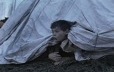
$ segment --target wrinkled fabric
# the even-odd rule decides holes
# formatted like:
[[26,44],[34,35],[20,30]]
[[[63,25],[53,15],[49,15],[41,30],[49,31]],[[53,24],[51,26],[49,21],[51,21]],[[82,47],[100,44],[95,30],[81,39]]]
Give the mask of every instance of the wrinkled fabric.
[[71,52],[74,53],[75,57],[76,60],[79,61],[88,60],[93,59],[97,59],[104,56],[109,55],[113,55],[114,53],[114,48],[106,50],[98,51],[94,50],[90,51],[92,50],[85,50],[80,48],[72,43],[70,40],[67,39],[63,41],[60,46],[61,46],[61,47],[63,51],[69,53],[67,52]]
[[114,1],[112,0],[24,0],[18,7],[14,13],[9,18],[2,28],[0,30],[0,64],[9,64],[13,63],[17,64],[24,63],[28,61],[32,60],[39,56],[44,52],[46,51],[46,47],[48,46],[48,41],[50,40],[51,36],[51,32],[50,27],[51,23],[57,20],[64,20],[73,21],[77,21],[77,22],[76,26],[74,26],[68,35],[68,39],[75,45],[79,47],[80,49],[88,51],[107,51],[111,49],[113,49],[114,45],[114,17]]
[[5,18],[10,16],[12,13],[13,15],[13,13],[21,2],[25,0],[0,0],[0,20],[6,19]]

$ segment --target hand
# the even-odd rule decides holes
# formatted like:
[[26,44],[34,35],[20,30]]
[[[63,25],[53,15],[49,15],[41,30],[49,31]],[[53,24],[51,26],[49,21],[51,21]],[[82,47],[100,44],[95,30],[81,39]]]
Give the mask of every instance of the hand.
[[49,59],[53,60],[54,61],[60,61],[62,57],[60,56],[62,55],[58,54],[60,52],[55,52],[51,53],[48,55]]
[[72,58],[70,57],[62,57],[60,61],[54,62],[54,65],[61,65],[65,62],[72,60]]
[[48,42],[48,46],[53,46],[57,44],[58,43],[56,39],[55,38],[51,38]]

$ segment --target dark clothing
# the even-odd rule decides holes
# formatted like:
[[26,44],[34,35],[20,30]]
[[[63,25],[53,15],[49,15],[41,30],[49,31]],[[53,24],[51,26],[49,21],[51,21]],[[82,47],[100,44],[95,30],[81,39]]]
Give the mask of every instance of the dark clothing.
[[60,52],[58,53],[63,57],[71,57],[75,54],[71,52],[64,52],[60,46],[60,44],[56,44],[58,45],[50,46],[47,48],[48,53],[56,52]]

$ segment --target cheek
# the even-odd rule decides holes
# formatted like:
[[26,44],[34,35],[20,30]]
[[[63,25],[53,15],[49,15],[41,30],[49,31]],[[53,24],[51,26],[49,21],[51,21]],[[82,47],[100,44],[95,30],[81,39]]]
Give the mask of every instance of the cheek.
[[58,34],[56,37],[57,40],[60,41],[64,39],[65,38],[65,34],[61,33],[63,34]]
[[57,34],[53,37],[58,38],[62,35],[58,34]]

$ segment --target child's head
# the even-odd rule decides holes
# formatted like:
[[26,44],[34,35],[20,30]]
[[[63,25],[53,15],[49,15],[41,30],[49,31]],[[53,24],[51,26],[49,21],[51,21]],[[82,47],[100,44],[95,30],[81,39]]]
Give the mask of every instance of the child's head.
[[67,38],[67,35],[70,30],[72,26],[73,25],[77,22],[72,22],[63,20],[59,20],[57,21],[56,21],[51,24],[51,28],[52,30],[53,36],[56,40],[61,42],[62,41]]

